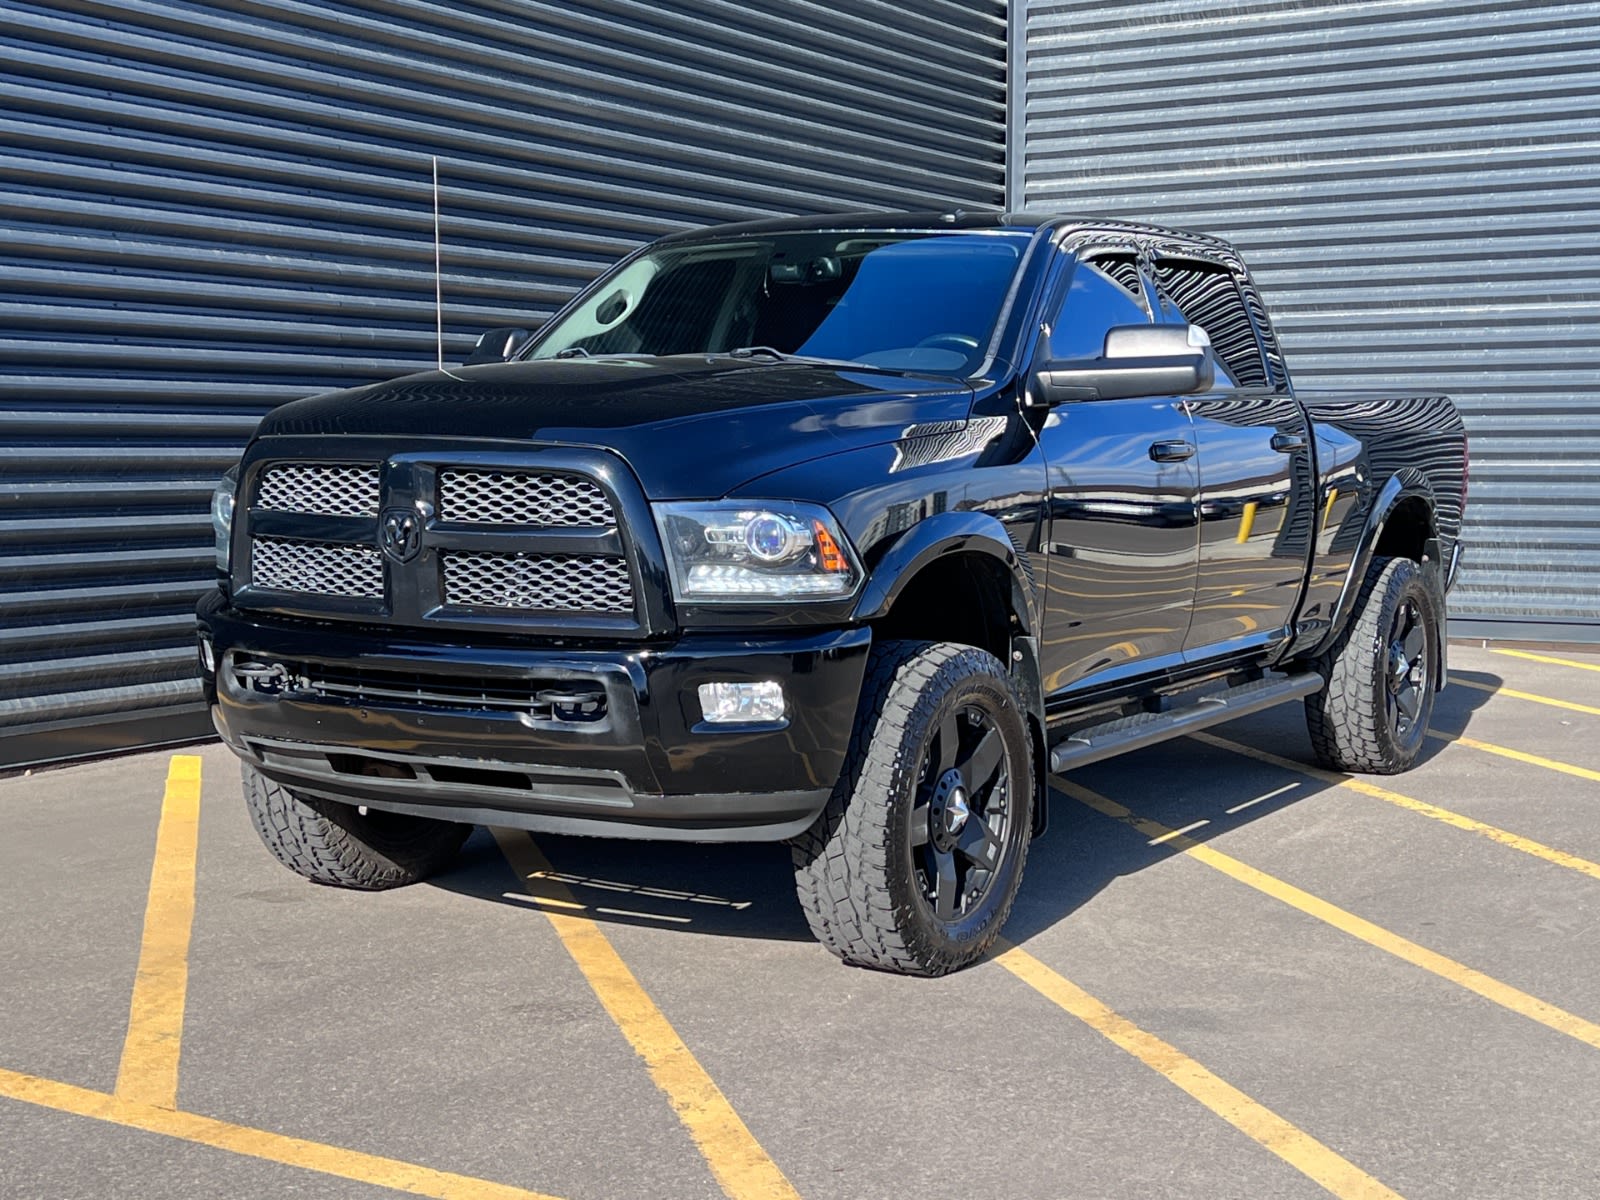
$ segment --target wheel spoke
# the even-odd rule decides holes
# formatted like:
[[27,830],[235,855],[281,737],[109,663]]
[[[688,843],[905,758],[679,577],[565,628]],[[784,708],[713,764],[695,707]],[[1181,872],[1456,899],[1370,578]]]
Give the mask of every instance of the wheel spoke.
[[1425,646],[1425,634],[1422,626],[1419,622],[1407,633],[1402,644],[1403,652],[1408,665],[1415,665],[1423,653]]
[[939,728],[939,752],[936,767],[936,775],[954,768],[959,751],[960,739],[957,710],[951,709],[942,719]]
[[1406,683],[1395,695],[1395,702],[1400,711],[1408,718],[1414,720],[1417,716],[1420,709],[1419,692],[1415,686]]
[[991,727],[985,731],[977,745],[959,766],[963,784],[970,795],[976,796],[991,779],[1000,763],[1004,753],[1004,741],[998,729]]
[[934,904],[935,912],[939,919],[948,921],[954,918],[958,899],[956,867],[953,853],[947,852],[941,853],[935,852],[934,857],[936,872]]
[[919,847],[927,844],[930,839],[930,824],[931,804],[924,802],[914,808],[910,816],[910,832],[911,844],[913,848]]
[[957,846],[960,853],[973,865],[985,871],[993,872],[1000,861],[1001,843],[987,824],[978,815],[972,815],[961,831]]

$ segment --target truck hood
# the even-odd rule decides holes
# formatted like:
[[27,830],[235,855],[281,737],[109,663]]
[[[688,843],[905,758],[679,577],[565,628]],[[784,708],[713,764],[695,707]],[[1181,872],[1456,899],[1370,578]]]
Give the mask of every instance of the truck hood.
[[279,407],[263,419],[258,435],[329,436],[349,435],[494,439],[608,448],[624,456],[652,499],[715,498],[760,475],[837,452],[897,440],[907,425],[967,419],[972,391],[960,381],[821,364],[688,356],[661,358],[593,358],[492,364],[418,374],[385,383],[319,395]]

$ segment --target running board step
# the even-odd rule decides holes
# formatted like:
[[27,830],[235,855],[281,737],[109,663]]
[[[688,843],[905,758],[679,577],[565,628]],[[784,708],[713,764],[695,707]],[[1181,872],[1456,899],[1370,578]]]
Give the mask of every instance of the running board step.
[[1325,679],[1315,671],[1291,675],[1273,675],[1205,696],[1192,704],[1169,712],[1140,714],[1077,730],[1050,750],[1049,759],[1050,773],[1058,773],[1256,712],[1321,691]]

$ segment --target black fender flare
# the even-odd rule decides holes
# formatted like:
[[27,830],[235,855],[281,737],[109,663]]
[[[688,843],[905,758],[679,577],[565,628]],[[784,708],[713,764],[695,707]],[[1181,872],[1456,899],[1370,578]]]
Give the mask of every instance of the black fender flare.
[[[953,511],[932,515],[908,529],[872,560],[867,579],[850,618],[854,622],[869,622],[887,615],[905,588],[923,569],[949,554],[978,553],[993,558],[1003,566],[1011,586],[1011,608],[1018,622],[1012,632],[1009,670],[1039,734],[1034,757],[1044,754],[1043,738],[1046,728],[1041,670],[1038,651],[1039,615],[1032,576],[1002,523],[990,514],[973,511]],[[1043,832],[1047,822],[1048,787],[1045,761],[1036,762],[1035,836]]]
[[[1429,517],[1429,530],[1425,542],[1430,562],[1424,566],[1424,575],[1435,594],[1442,624],[1444,620],[1444,575],[1437,521],[1437,500],[1433,487],[1423,472],[1413,467],[1404,467],[1392,474],[1379,490],[1368,512],[1356,552],[1352,558],[1328,631],[1310,653],[1313,658],[1326,651],[1351,619],[1362,585],[1389,520],[1400,505],[1409,499],[1420,499],[1425,504]],[[1444,687],[1445,669],[1444,629],[1438,647],[1439,687]]]

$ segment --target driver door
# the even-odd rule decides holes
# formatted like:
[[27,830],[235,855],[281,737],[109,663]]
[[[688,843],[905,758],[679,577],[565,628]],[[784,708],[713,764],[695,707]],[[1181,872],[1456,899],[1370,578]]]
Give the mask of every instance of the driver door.
[[[1040,651],[1047,700],[1078,688],[1180,663],[1195,595],[1198,554],[1198,469],[1194,426],[1180,397],[1074,400],[1052,406],[1038,434],[1047,466],[1047,593]],[[1091,358],[1100,354],[1109,328],[1152,322],[1137,260],[1127,252],[1081,254],[1050,305],[1040,353],[1049,361]]]

